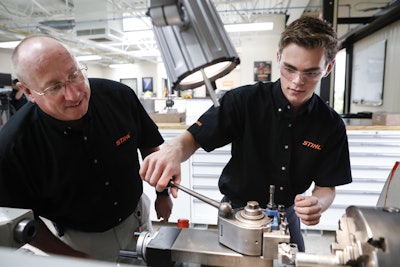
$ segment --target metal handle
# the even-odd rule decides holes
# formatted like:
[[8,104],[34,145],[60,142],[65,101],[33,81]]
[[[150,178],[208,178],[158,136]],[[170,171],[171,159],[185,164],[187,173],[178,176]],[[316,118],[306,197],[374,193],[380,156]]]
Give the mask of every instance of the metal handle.
[[119,255],[120,257],[129,258],[137,258],[135,259],[139,258],[138,255],[138,253],[134,251],[122,250],[120,250]]
[[198,193],[179,184],[177,184],[173,181],[171,180],[169,183],[170,186],[173,186],[189,194],[190,195],[199,199],[206,203],[211,205],[219,209],[220,205],[220,202],[218,202],[205,196]]

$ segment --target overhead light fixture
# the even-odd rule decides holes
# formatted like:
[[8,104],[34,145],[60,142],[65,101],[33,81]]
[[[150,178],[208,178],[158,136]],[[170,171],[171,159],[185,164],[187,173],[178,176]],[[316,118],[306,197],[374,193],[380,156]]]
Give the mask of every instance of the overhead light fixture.
[[261,31],[266,31],[273,30],[273,26],[274,26],[273,22],[264,22],[260,23],[255,23],[235,24],[226,24],[225,27],[226,31],[229,32],[242,32]]
[[142,50],[130,51],[129,54],[139,58],[144,57],[159,57],[160,55],[160,51],[157,49],[144,49]]
[[98,60],[102,59],[102,57],[98,55],[84,55],[82,56],[78,56],[76,57],[78,61],[89,61]]
[[123,29],[124,32],[134,31],[138,31],[151,30],[151,23],[149,17],[124,17],[122,21]]
[[13,49],[21,42],[19,41],[10,41],[6,42],[0,42],[0,48]]
[[135,65],[131,63],[122,63],[120,64],[110,64],[109,67],[112,68],[121,68],[132,67]]
[[164,63],[171,86],[174,89],[180,90],[196,88],[200,86],[205,85],[214,103],[214,106],[220,106],[211,83],[233,70],[240,62],[238,55],[225,30],[222,22],[211,1],[209,0],[150,0],[149,3],[148,15],[152,18],[154,35]]
[[[124,41],[129,43],[129,40],[141,39],[142,41],[145,37],[146,38],[152,39],[154,35],[152,30],[150,29],[146,30],[139,30],[124,32],[125,38],[126,36],[127,41]],[[124,43],[123,41],[122,43]]]

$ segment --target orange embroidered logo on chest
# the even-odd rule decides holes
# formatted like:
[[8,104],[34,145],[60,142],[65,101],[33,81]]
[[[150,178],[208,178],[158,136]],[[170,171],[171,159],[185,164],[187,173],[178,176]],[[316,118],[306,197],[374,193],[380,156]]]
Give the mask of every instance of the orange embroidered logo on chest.
[[322,150],[322,148],[320,144],[316,144],[310,141],[304,140],[302,144],[304,146],[306,146],[310,148],[318,150]]
[[130,139],[131,137],[130,133],[129,133],[124,136],[120,138],[116,141],[116,146],[119,146]]

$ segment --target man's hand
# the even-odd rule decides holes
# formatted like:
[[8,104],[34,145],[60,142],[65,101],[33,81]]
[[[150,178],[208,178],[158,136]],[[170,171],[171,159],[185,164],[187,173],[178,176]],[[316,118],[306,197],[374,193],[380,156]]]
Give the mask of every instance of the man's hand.
[[315,186],[313,190],[312,196],[308,196],[298,195],[295,198],[295,203],[294,209],[297,215],[305,225],[315,225],[319,223],[322,214],[332,203],[335,197],[335,187],[323,187]]
[[[162,192],[168,185],[171,178],[173,179],[176,184],[180,184],[181,178],[181,171],[180,166],[181,162],[186,161],[200,146],[196,142],[190,132],[185,131],[168,143],[164,144],[160,150],[145,157],[141,166],[139,173],[142,179],[155,187],[158,192]],[[171,187],[170,192],[176,199],[178,189],[175,187]]]
[[317,197],[311,196],[306,197],[302,195],[297,195],[295,198],[295,205],[294,209],[297,215],[305,225],[315,225],[319,223],[321,216],[322,212],[322,208],[319,202]]
[[[158,192],[162,192],[168,185],[171,178],[173,177],[174,181],[179,184],[181,180],[181,172],[180,165],[181,163],[179,155],[179,150],[170,145],[167,144],[162,147],[162,149],[149,155],[144,159],[140,169],[139,173],[143,180],[147,182],[151,185],[155,187]],[[177,198],[177,188],[171,187],[170,191],[173,197]]]
[[173,203],[169,195],[157,195],[157,198],[155,202],[155,208],[157,215],[157,219],[161,219],[161,222],[168,222],[169,218],[170,217],[173,205]]

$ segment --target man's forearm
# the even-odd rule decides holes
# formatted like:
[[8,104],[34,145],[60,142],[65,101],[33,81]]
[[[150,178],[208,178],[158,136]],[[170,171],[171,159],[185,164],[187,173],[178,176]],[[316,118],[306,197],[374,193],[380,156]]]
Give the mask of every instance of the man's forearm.
[[315,186],[313,190],[312,195],[318,198],[318,203],[321,205],[322,211],[323,212],[329,208],[333,201],[335,197],[335,187],[323,187]]
[[200,146],[199,145],[195,140],[190,132],[186,131],[185,131],[176,138],[172,140],[168,143],[166,145],[174,148],[179,150],[181,152],[180,157],[180,161],[183,162],[187,160]]

